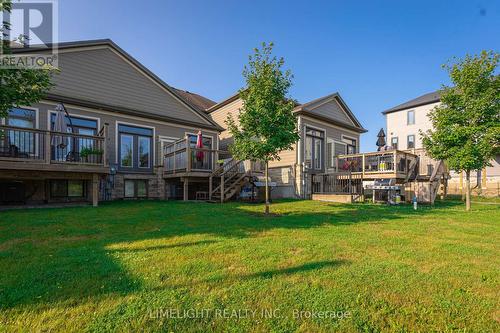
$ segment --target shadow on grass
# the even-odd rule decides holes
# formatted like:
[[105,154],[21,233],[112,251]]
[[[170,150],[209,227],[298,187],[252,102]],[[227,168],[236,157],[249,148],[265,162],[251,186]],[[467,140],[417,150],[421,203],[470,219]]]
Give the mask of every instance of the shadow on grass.
[[[268,270],[249,274],[239,275],[218,276],[216,277],[205,279],[201,279],[197,281],[190,281],[189,284],[169,284],[168,287],[173,288],[191,288],[195,285],[217,284],[218,285],[222,283],[237,283],[244,280],[263,279],[270,279],[283,276],[290,276],[295,274],[308,273],[312,271],[317,271],[330,268],[337,268],[342,265],[350,264],[350,261],[342,259],[340,260],[333,260],[310,262],[300,265],[279,269]],[[165,286],[155,288],[155,290],[163,290]]]
[[349,263],[345,260],[334,260],[332,261],[324,261],[312,262],[297,266],[282,269],[270,270],[247,275],[241,277],[242,279],[265,278],[272,278],[277,276],[288,275],[322,269],[336,267]]
[[[170,244],[169,238],[196,235],[215,237],[236,238],[253,237],[256,233],[277,228],[283,229],[313,228],[325,225],[345,225],[359,223],[378,223],[382,220],[393,220],[418,215],[425,215],[435,208],[414,212],[409,206],[393,207],[378,205],[320,205],[321,211],[313,212],[316,204],[304,202],[298,208],[290,201],[275,204],[276,215],[269,217],[262,216],[259,211],[262,206],[237,203],[223,204],[194,204],[178,202],[148,201],[144,202],[116,202],[103,205],[97,208],[87,207],[0,212],[0,272],[0,309],[7,309],[26,304],[49,304],[59,302],[75,303],[89,297],[101,297],[110,294],[127,295],[143,288],[141,277],[123,267],[114,256],[124,252],[176,249],[192,246],[213,244],[214,240],[205,240]],[[339,265],[341,261],[310,263],[298,267],[257,273],[246,278],[275,276]],[[152,247],[138,248],[109,249],[109,245],[164,238],[166,243]],[[448,208],[461,203],[446,202],[439,205],[445,215]]]
[[143,247],[137,248],[133,247],[121,249],[110,249],[107,251],[112,252],[126,252],[128,253],[133,252],[152,251],[166,249],[178,248],[182,248],[194,246],[205,245],[216,243],[217,243],[217,241],[211,240],[207,240],[203,241],[191,242],[180,243],[168,245],[153,246],[149,247]]

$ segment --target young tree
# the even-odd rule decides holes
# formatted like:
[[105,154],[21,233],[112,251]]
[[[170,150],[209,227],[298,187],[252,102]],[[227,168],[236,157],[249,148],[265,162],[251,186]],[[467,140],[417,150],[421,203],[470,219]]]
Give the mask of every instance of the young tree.
[[[0,66],[0,118],[6,117],[10,108],[14,106],[26,105],[30,105],[37,102],[43,98],[52,85],[51,82],[51,75],[54,69],[50,67],[46,67],[42,69],[12,68],[5,68]],[[0,55],[8,55],[12,54],[11,43],[8,32],[10,29],[10,23],[3,21],[0,26],[0,39],[2,51]],[[10,12],[12,8],[12,4],[11,0],[0,0],[0,12]],[[17,41],[22,43],[27,36],[18,36]]]
[[265,213],[269,214],[268,161],[279,159],[280,151],[291,149],[293,144],[299,139],[295,117],[292,112],[295,104],[293,100],[286,97],[292,84],[292,75],[289,70],[283,71],[284,59],[272,55],[273,43],[263,43],[261,49],[255,49],[253,55],[249,56],[249,62],[242,71],[246,82],[246,87],[240,91],[240,96],[243,101],[243,106],[238,116],[237,123],[230,114],[226,122],[228,128],[234,139],[234,143],[230,146],[230,150],[235,158],[243,160],[257,160],[265,162]]
[[443,66],[449,73],[453,87],[444,87],[441,96],[441,104],[429,113],[429,117],[434,128],[422,134],[423,144],[430,156],[436,159],[445,160],[450,169],[460,172],[465,172],[466,178],[466,211],[470,210],[470,198],[471,194],[470,181],[470,174],[472,170],[479,170],[489,165],[489,161],[500,152],[500,76],[495,73],[500,57],[498,53],[483,51],[480,55],[472,56],[467,55],[465,59]]

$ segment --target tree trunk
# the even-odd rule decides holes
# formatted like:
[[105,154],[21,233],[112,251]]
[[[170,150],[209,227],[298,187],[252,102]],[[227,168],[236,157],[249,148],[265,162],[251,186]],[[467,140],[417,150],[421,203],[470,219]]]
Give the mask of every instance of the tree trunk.
[[269,214],[269,193],[268,174],[268,161],[266,161],[265,164],[265,213],[266,215]]
[[466,173],[466,189],[465,193],[466,201],[466,211],[470,211],[471,205],[471,197],[470,178],[470,170],[467,170]]

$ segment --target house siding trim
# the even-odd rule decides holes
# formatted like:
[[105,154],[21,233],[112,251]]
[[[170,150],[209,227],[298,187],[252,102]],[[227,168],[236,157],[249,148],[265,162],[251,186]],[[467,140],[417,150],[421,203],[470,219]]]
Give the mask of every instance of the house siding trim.
[[[153,130],[153,134],[152,136],[153,140],[151,148],[152,152],[152,164],[154,167],[154,161],[156,161],[155,147],[156,129],[154,126],[149,126],[141,124],[132,123],[120,121],[116,120],[118,121],[115,121],[115,157],[116,165],[119,165],[119,132],[118,127],[119,129],[119,125],[124,125],[142,128],[148,128]],[[122,173],[133,173],[135,173],[131,171],[123,172],[123,170],[122,169]],[[150,170],[149,168],[148,171]]]

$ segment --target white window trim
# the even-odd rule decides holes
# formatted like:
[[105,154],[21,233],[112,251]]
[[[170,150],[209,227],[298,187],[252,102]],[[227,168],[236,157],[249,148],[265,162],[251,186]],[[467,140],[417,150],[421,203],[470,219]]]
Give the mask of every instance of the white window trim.
[[[90,108],[72,104],[68,103],[64,104],[72,109],[76,109],[87,112],[95,113],[99,113],[99,114],[112,116],[113,118],[117,117],[125,119],[129,119],[135,121],[145,121],[149,123],[161,125],[165,125],[182,129],[185,130],[190,127],[188,126],[179,124],[166,121],[158,120],[147,118],[143,118],[136,116],[132,116],[124,114],[118,114],[118,117],[116,112],[112,112],[104,110]],[[58,103],[48,100],[43,100],[39,102],[47,105],[57,105]],[[204,129],[202,130],[209,133],[217,134],[218,132],[214,130]],[[141,125],[143,127],[147,127],[149,126]]]
[[[414,109],[410,109],[412,110],[407,110],[406,115],[407,120],[407,124],[408,126],[413,125],[415,125],[416,121],[416,113]],[[411,111],[413,114],[413,123],[409,123],[409,115]]]
[[[27,110],[35,111],[35,129],[39,129],[39,108],[24,106],[19,106],[17,107],[13,106],[12,108],[26,109]],[[2,125],[6,125],[6,118],[8,117],[3,117],[5,118],[1,118],[1,123]]]
[[[97,134],[99,132],[101,128],[100,123],[100,118],[98,117],[94,117],[85,115],[70,113],[68,112],[69,116],[72,117],[80,118],[84,119],[95,120],[97,121],[97,126],[96,130]],[[47,130],[51,131],[51,115],[57,113],[57,111],[52,110],[48,110],[47,117]]]
[[155,128],[156,127],[139,124],[120,121],[116,121],[115,124],[115,157],[116,165],[120,165],[122,161],[119,161],[119,130],[118,132],[119,125],[123,125],[136,127],[143,128],[148,128],[153,130],[152,139],[152,160],[155,161],[155,141],[156,136],[155,133],[156,132]]
[[[414,149],[416,146],[416,138],[415,134],[408,134],[407,137],[406,144],[406,148],[409,149]],[[411,148],[407,146],[409,146],[408,143],[410,142],[409,139],[410,136],[414,137],[413,138],[413,146],[415,147]]]
[[[333,162],[337,155],[335,155],[335,144],[337,144],[344,145],[345,149],[344,150],[345,153],[343,154],[347,154],[347,143],[340,141],[337,140],[331,137],[328,137],[327,140],[327,144],[330,143],[334,144],[333,145],[332,148],[333,148],[331,157]],[[336,167],[329,168],[331,167],[326,166],[327,169],[334,170],[335,168]]]
[[[359,138],[353,137],[347,135],[343,135],[343,133],[341,136],[342,142],[346,143],[346,145],[351,143],[353,142],[347,142],[343,139],[354,140],[356,143],[355,148],[356,146],[356,152],[359,153],[360,149],[360,142]],[[347,152],[347,146],[346,148],[346,154]]]
[[[327,136],[327,132],[325,128],[322,128],[317,126],[304,123],[303,134],[304,138],[303,142],[303,146],[302,148],[304,152],[303,156],[304,160],[301,162],[303,165],[305,171],[305,156],[306,142],[305,137],[307,136],[306,131],[307,133],[307,128],[309,128],[323,132],[324,137],[322,138],[326,139],[323,141],[326,143]],[[320,164],[324,162],[326,153],[326,144],[324,144],[323,147],[321,157]],[[326,165],[322,165],[325,167],[320,169],[327,169]],[[312,170],[316,170],[318,169],[312,168]]]

